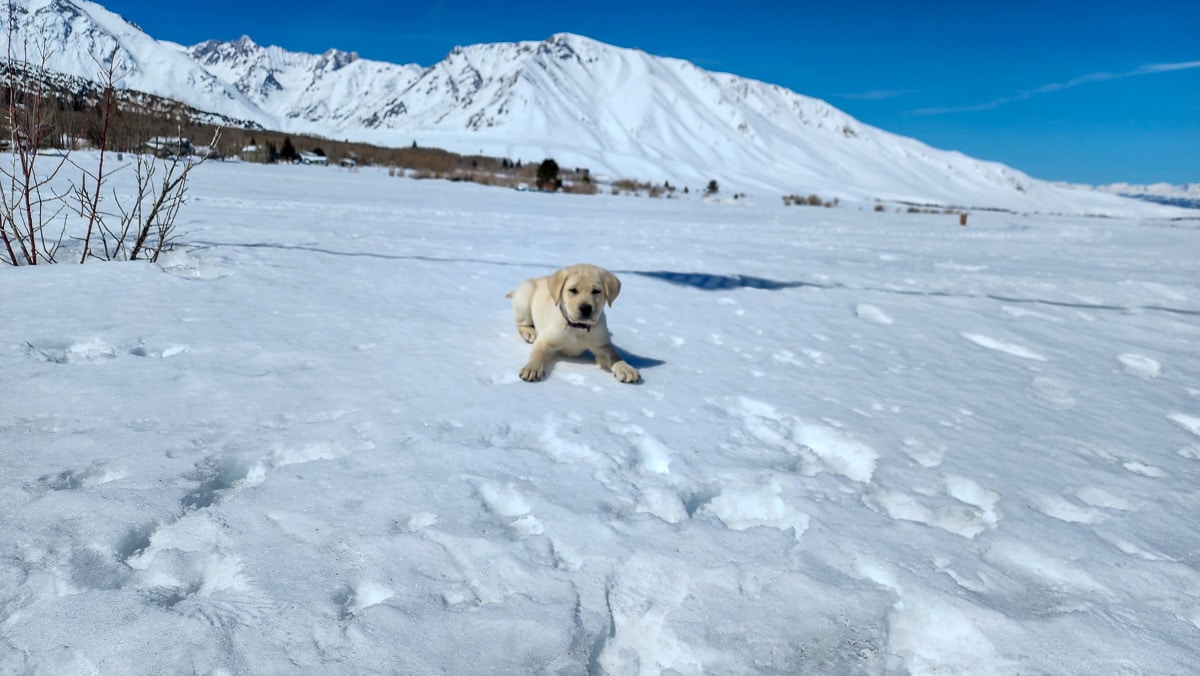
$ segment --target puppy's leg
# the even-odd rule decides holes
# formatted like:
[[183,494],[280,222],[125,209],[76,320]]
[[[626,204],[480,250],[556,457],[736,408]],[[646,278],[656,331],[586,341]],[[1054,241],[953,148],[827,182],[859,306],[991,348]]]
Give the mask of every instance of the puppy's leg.
[[545,345],[540,343],[535,343],[528,361],[522,368],[519,375],[524,380],[530,382],[534,382],[542,380],[545,376],[545,367],[548,351]]
[[640,372],[625,361],[610,343],[600,347],[593,349],[597,365],[606,370],[610,370],[617,379],[625,383],[634,383],[640,380]]
[[511,299],[515,321],[519,335],[527,342],[532,343],[536,340],[537,332],[534,326],[531,307],[531,301],[535,285],[533,280],[525,280],[517,289],[507,295]]

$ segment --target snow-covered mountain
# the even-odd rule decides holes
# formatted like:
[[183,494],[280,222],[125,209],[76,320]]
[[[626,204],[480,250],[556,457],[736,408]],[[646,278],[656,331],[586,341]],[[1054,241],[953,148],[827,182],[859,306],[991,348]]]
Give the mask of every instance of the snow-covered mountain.
[[246,36],[232,42],[209,41],[188,48],[185,53],[210,73],[235,88],[269,116],[272,128],[301,131],[345,131],[378,126],[378,120],[397,109],[403,109],[402,95],[421,75],[424,69],[416,65],[399,65],[362,59],[357,54],[333,50],[317,55],[290,52],[278,47],[261,47]]
[[391,146],[420,145],[534,161],[553,156],[563,166],[589,167],[595,175],[700,186],[715,178],[725,189],[762,193],[812,193],[849,200],[881,200],[1070,213],[1125,213],[1156,208],[1089,191],[1052,186],[1009,167],[942,150],[863,124],[825,102],[771,84],[702,69],[689,62],[609,45],[565,32],[544,40],[455,47],[441,62],[427,67],[376,62],[334,49],[317,56],[257,45],[248,36],[232,42],[210,41],[189,47],[156,40],[117,15],[88,0],[14,0],[14,48],[47,40],[49,70],[96,79],[97,62],[115,54],[123,69],[122,87],[167,97],[201,110],[281,131],[314,134]]
[[9,30],[0,31],[0,53],[11,54],[13,59],[49,71],[78,77],[97,82],[102,80],[103,65],[114,59],[122,88],[154,94],[232,119],[262,122],[253,103],[228,84],[208,72],[180,50],[148,36],[138,27],[95,3],[69,0],[10,0],[0,20],[6,24],[12,19],[11,46]]
[[1186,207],[1195,209],[1200,208],[1200,183],[1195,183],[1176,185],[1167,183],[1143,184],[1115,183],[1096,187],[1095,189],[1103,192],[1141,199],[1162,204],[1167,204]]

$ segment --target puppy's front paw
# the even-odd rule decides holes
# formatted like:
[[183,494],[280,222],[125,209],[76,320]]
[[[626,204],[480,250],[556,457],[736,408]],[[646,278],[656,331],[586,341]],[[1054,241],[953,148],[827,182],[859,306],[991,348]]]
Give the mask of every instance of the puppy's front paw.
[[640,375],[639,371],[622,360],[613,364],[611,369],[614,376],[620,381],[626,383],[637,383],[640,379]]
[[528,343],[532,343],[536,340],[537,332],[535,328],[531,326],[518,326],[517,329],[520,336]]
[[524,380],[528,382],[534,382],[542,380],[545,375],[543,364],[535,364],[531,362],[525,365],[521,370],[519,375]]

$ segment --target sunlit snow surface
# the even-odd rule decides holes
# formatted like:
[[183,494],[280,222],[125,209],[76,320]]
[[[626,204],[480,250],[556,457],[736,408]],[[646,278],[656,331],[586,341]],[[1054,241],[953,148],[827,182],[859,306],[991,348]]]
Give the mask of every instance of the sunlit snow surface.
[[[384,171],[212,164],[199,167],[180,221],[185,245],[156,264],[119,263],[0,269],[0,672],[22,674],[1193,674],[1200,648],[1200,235],[1196,223],[973,213],[964,229],[954,216],[784,206],[774,197],[722,201],[553,195],[388,177]],[[611,268],[624,282],[608,323],[645,382],[627,386],[584,360],[559,362],[542,384],[517,378],[529,348],[516,334],[505,295],[522,279],[582,260]]]

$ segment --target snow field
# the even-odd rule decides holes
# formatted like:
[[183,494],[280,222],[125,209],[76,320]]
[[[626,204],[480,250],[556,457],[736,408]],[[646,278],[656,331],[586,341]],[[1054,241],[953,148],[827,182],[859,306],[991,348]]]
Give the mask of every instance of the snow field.
[[[948,217],[777,206],[538,194],[389,178],[381,171],[215,164],[201,167],[181,219],[188,245],[158,265],[108,264],[1,271],[0,367],[6,386],[0,417],[0,671],[16,673],[559,673],[1186,674],[1200,648],[1195,481],[1200,462],[1200,295],[1196,229],[1135,222],[974,214],[967,229]],[[609,267],[624,281],[608,324],[645,382],[625,386],[586,360],[560,360],[542,384],[516,378],[529,347],[516,336],[505,294],[523,279],[581,260]]]

